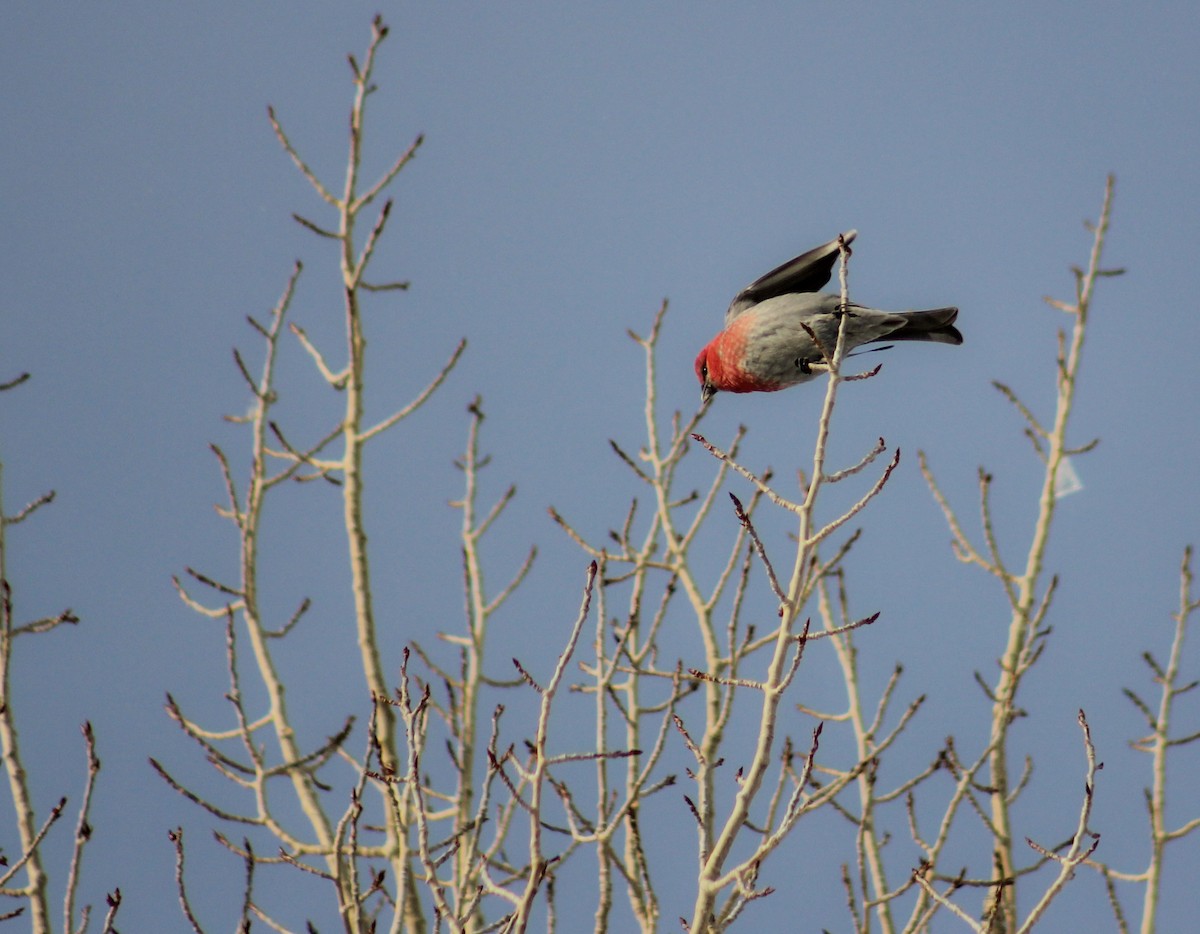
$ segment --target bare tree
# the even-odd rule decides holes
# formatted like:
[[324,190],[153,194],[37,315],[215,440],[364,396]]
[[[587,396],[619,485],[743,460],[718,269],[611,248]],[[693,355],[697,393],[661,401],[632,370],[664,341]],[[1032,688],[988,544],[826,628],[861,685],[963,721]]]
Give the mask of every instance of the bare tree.
[[[16,639],[45,633],[65,624],[78,625],[79,619],[71,609],[21,622],[16,615],[13,586],[8,573],[8,532],[55,499],[54,490],[40,495],[11,516],[4,509],[4,464],[0,461],[0,739],[19,848],[12,860],[0,849],[0,895],[24,903],[0,913],[0,922],[22,917],[28,907],[30,928],[38,932],[53,930],[51,880],[42,858],[42,847],[58,822],[67,814],[68,796],[62,795],[48,813],[39,817],[34,802],[33,789],[49,779],[31,780],[21,754],[17,724],[17,699],[13,697],[11,675]],[[62,882],[62,931],[85,931],[90,924],[91,905],[78,906],[83,857],[93,834],[89,819],[92,797],[101,764],[91,723],[85,722],[81,728],[85,746],[86,770],[76,818],[67,877]],[[119,888],[108,894],[102,931],[110,931],[122,899]],[[28,372],[0,385],[0,394],[27,382]],[[24,883],[15,882],[24,874]]]
[[[232,357],[250,398],[249,413],[228,419],[244,432],[244,450],[211,446],[225,489],[218,513],[233,532],[234,572],[226,577],[191,567],[175,582],[181,599],[209,623],[225,647],[224,717],[210,724],[184,711],[192,701],[168,695],[166,710],[217,776],[151,760],[161,778],[216,825],[216,837],[242,865],[240,890],[196,900],[182,825],[169,829],[181,915],[195,932],[222,901],[239,929],[286,929],[300,899],[260,896],[262,870],[277,872],[347,931],[521,931],[589,918],[594,930],[722,932],[766,909],[792,911],[813,893],[780,885],[800,827],[820,824],[831,875],[805,884],[842,888],[853,931],[922,932],[950,922],[978,932],[1024,932],[1037,926],[1084,866],[1099,875],[1120,931],[1130,930],[1129,893],[1141,894],[1140,931],[1155,930],[1167,845],[1196,831],[1200,817],[1167,822],[1168,756],[1200,735],[1178,727],[1181,700],[1193,687],[1184,635],[1196,609],[1190,549],[1184,550],[1179,606],[1166,663],[1145,654],[1159,697],[1126,691],[1149,728],[1135,746],[1149,755],[1147,867],[1130,871],[1105,855],[1098,830],[1117,803],[1106,799],[1088,717],[1079,710],[1080,743],[1060,760],[1083,778],[1054,841],[1022,825],[1014,802],[1040,793],[1018,730],[1021,686],[1044,658],[1058,577],[1047,568],[1050,536],[1071,463],[1097,443],[1076,444],[1069,432],[1097,285],[1114,271],[1101,262],[1113,207],[1110,177],[1086,266],[1075,270],[1075,297],[1049,304],[1068,317],[1053,358],[1054,420],[1043,423],[1008,384],[994,384],[1019,415],[1043,471],[1034,497],[1039,509],[1022,556],[1012,560],[996,537],[991,474],[979,471],[982,540],[972,539],[922,453],[917,461],[949,526],[954,556],[996,579],[1006,627],[994,680],[975,675],[988,709],[974,729],[927,747],[915,729],[934,703],[905,685],[902,660],[877,684],[860,664],[889,608],[854,613],[854,546],[902,458],[883,436],[849,464],[829,455],[844,394],[871,391],[880,367],[857,373],[847,362],[844,327],[824,353],[828,372],[812,450],[795,456],[796,491],[743,459],[744,428],[716,444],[701,432],[707,410],[663,412],[657,359],[669,309],[664,301],[645,334],[629,333],[645,362],[645,402],[635,440],[612,440],[616,488],[628,491],[628,509],[598,529],[568,504],[549,511],[561,534],[579,549],[578,600],[561,645],[498,659],[492,629],[536,563],[536,548],[504,548],[497,589],[481,543],[499,533],[516,487],[487,502],[480,480],[487,465],[484,399],[467,404],[459,530],[464,624],[428,645],[412,639],[394,658],[381,636],[372,574],[365,446],[415,413],[449,378],[467,345],[448,347],[421,391],[374,422],[368,418],[366,303],[406,286],[371,269],[391,214],[386,193],[421,147],[419,136],[372,182],[360,175],[376,59],[389,30],[377,17],[365,56],[349,58],[353,91],[344,182],[329,186],[310,168],[272,108],[267,115],[284,150],[316,192],[328,218],[294,217],[334,252],[346,346],[330,349],[291,319],[303,268],[297,262],[266,319],[247,317],[260,349]],[[344,704],[345,685],[318,698],[323,723],[304,721],[288,698],[325,687],[289,683],[281,649],[309,637],[314,594],[282,607],[262,554],[269,510],[283,496],[337,496],[344,538],[322,540],[326,560],[345,565],[351,619],[342,648],[355,659],[359,707]],[[50,880],[40,849],[65,811],[66,799],[39,819],[20,754],[9,674],[15,638],[77,621],[71,612],[18,623],[6,566],[7,531],[54,497],[48,494],[0,521],[0,726],[19,851],[0,877],[0,894],[29,912],[34,931],[51,931]],[[279,422],[281,356],[305,356],[338,411],[327,424]],[[63,931],[87,928],[89,909],[75,909],[98,757],[86,725],[87,772],[63,899]],[[836,710],[801,677],[817,644],[830,647],[845,698]],[[851,250],[842,242],[839,281],[843,302],[850,301]],[[104,930],[111,930],[121,893],[112,893]]]

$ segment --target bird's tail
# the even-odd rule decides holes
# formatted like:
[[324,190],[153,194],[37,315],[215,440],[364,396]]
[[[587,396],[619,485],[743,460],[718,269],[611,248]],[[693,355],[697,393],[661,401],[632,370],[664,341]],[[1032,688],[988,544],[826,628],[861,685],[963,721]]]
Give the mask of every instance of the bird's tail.
[[958,313],[958,307],[948,307],[928,310],[900,312],[907,322],[900,328],[876,340],[897,341],[905,340],[938,342],[955,345],[963,344],[963,336],[953,325]]

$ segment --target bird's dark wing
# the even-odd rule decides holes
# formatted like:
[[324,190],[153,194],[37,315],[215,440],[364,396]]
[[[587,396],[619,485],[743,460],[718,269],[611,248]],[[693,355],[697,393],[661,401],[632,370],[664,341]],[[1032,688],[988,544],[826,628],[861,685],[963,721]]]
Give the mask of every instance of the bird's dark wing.
[[[759,278],[736,295],[728,308],[725,321],[726,325],[748,308],[762,301],[782,294],[816,292],[822,289],[829,281],[840,251],[838,237],[828,242],[788,261]],[[855,229],[842,234],[845,243],[850,244],[858,234]]]

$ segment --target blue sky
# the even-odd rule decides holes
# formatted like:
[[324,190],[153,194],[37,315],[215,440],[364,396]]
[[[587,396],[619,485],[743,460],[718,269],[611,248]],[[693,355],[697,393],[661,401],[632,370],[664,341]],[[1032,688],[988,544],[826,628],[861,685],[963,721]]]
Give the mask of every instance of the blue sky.
[[[236,884],[238,870],[211,845],[206,822],[150,774],[149,754],[194,775],[203,769],[160,712],[164,691],[219,716],[222,640],[178,603],[169,578],[188,565],[228,574],[233,540],[211,511],[222,490],[207,444],[240,437],[220,417],[247,407],[229,347],[258,353],[244,315],[266,315],[297,257],[306,263],[292,317],[331,347],[341,332],[332,252],[288,216],[328,217],[277,145],[265,116],[269,102],[319,175],[340,181],[350,89],[345,53],[361,54],[378,8],[389,24],[367,128],[367,171],[382,169],[420,132],[427,142],[395,187],[396,209],[376,267],[413,283],[369,312],[371,412],[411,399],[463,335],[471,342],[464,360],[430,406],[370,453],[370,523],[381,603],[398,607],[390,648],[456,624],[460,607],[453,460],[464,442],[467,402],[483,394],[491,495],[516,481],[519,498],[490,547],[498,582],[533,542],[543,555],[499,643],[555,645],[574,612],[584,561],[545,518],[551,504],[598,534],[618,523],[634,490],[608,452],[608,438],[639,444],[642,359],[625,330],[645,331],[664,296],[672,301],[660,364],[663,407],[692,411],[698,399],[691,359],[719,326],[730,296],[770,267],[848,227],[860,229],[851,276],[855,299],[886,308],[960,305],[964,347],[901,347],[843,404],[834,454],[850,461],[882,433],[906,455],[851,565],[864,611],[882,608],[895,622],[867,639],[876,672],[904,660],[912,688],[940,699],[919,737],[934,745],[979,706],[970,671],[992,671],[1007,615],[990,581],[952,561],[944,526],[910,455],[925,449],[949,495],[972,518],[978,465],[995,474],[1002,541],[1017,555],[1028,533],[1039,472],[1014,413],[989,386],[1005,380],[1042,416],[1051,412],[1055,314],[1040,297],[1071,297],[1070,264],[1084,264],[1107,172],[1118,177],[1107,264],[1129,270],[1099,289],[1074,423],[1075,441],[1103,440],[1076,465],[1085,489],[1063,502],[1049,561],[1062,580],[1051,647],[1026,700],[1036,710],[1022,742],[1068,753],[1043,779],[1079,784],[1076,708],[1087,708],[1106,768],[1102,858],[1140,863],[1144,763],[1125,748],[1140,727],[1119,688],[1145,684],[1142,650],[1166,651],[1182,546],[1195,541],[1200,517],[1196,284],[1199,18],[1193,4],[974,4],[452,3],[431,4],[274,3],[23,5],[6,8],[0,33],[0,199],[6,220],[0,272],[0,379],[30,370],[34,380],[2,400],[0,434],[7,512],[52,487],[59,501],[10,534],[9,571],[24,618],[73,606],[83,625],[17,645],[14,700],[42,807],[79,787],[83,757],[75,725],[93,719],[103,761],[86,900],[120,884],[127,931],[174,914],[167,828],[185,823],[196,862]],[[714,441],[747,424],[746,462],[788,474],[807,462],[821,394],[811,386],[769,396],[718,397],[705,425]],[[338,536],[333,495],[304,490],[278,517],[266,559],[285,599],[310,579],[336,627],[342,582],[323,546]],[[334,416],[301,351],[287,348],[281,417],[300,424]],[[299,705],[320,703],[298,686],[343,672],[315,634],[291,656]],[[1168,855],[1167,919],[1189,906],[1198,853],[1193,839]],[[1197,814],[1194,753],[1179,754],[1176,819]],[[814,926],[845,927],[840,896],[814,908]],[[1097,879],[1085,878],[1078,904],[1100,905]]]

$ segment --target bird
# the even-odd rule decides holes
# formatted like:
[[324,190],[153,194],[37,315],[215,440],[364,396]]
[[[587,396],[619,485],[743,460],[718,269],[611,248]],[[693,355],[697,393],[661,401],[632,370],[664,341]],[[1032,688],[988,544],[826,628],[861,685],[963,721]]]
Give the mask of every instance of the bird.
[[885,341],[923,341],[959,345],[964,339],[954,324],[959,310],[955,307],[891,312],[852,303],[843,305],[840,294],[819,291],[828,283],[843,246],[853,242],[858,231],[850,230],[822,245],[793,258],[754,281],[735,296],[726,312],[724,328],[701,350],[695,360],[695,371],[701,385],[702,404],[707,404],[718,391],[739,393],[776,391],[810,381],[829,370],[826,354],[833,356],[842,317],[846,317],[844,350],[847,354],[864,344]]

